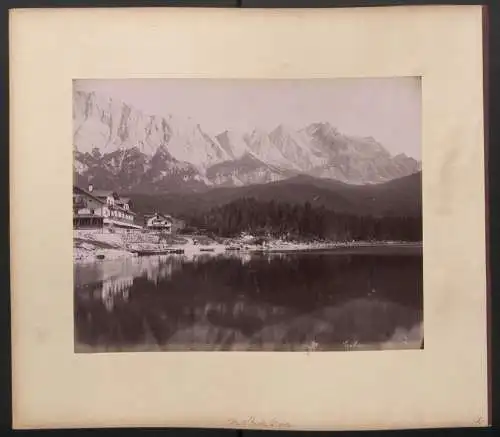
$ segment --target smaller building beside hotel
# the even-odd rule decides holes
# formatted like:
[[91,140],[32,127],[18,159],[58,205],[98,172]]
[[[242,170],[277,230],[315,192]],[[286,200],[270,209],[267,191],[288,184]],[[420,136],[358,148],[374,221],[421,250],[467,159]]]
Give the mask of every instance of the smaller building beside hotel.
[[171,216],[171,215],[159,213],[146,214],[144,218],[145,222],[145,226],[147,230],[161,231],[169,234],[177,232],[184,227],[184,222]]
[[158,213],[150,214],[145,216],[145,227],[149,230],[161,231],[170,234],[172,231],[172,220],[171,216]]

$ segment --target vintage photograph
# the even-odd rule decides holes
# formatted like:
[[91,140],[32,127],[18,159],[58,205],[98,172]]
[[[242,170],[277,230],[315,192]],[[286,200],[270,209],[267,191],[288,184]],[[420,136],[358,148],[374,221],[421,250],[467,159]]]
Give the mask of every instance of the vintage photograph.
[[421,82],[419,77],[320,79],[85,79],[73,81],[73,157],[74,346],[77,353],[171,351],[336,351],[424,349],[421,126]]

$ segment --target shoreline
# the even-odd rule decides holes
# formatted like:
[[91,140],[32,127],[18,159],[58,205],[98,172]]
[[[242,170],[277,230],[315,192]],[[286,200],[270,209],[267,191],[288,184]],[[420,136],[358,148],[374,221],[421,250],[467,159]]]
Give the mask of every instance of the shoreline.
[[422,242],[352,242],[348,243],[332,242],[331,243],[317,244],[300,243],[296,244],[292,243],[287,247],[286,245],[282,247],[272,247],[268,249],[260,250],[264,252],[306,252],[313,251],[332,250],[349,249],[372,248],[419,248],[423,247]]
[[78,230],[74,232],[73,253],[73,260],[75,264],[108,260],[114,260],[131,258],[139,256],[156,256],[165,253],[191,256],[195,255],[248,254],[276,254],[367,249],[419,249],[423,247],[422,242],[387,241],[317,242],[297,242],[278,240],[272,240],[261,246],[241,238],[225,239],[221,242],[217,242],[208,237],[192,235],[171,236],[172,243],[158,243],[151,240],[152,235],[144,234],[136,241],[129,241],[127,234],[118,234]]

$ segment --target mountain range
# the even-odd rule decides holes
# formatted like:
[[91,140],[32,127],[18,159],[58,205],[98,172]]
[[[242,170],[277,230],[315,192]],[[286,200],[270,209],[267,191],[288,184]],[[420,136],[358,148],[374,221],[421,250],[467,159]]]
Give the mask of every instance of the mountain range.
[[230,203],[241,198],[250,198],[264,202],[273,201],[302,205],[308,202],[313,208],[321,207],[340,213],[361,216],[386,217],[421,217],[422,207],[421,172],[383,183],[378,184],[354,185],[332,180],[317,178],[306,175],[301,175],[275,182],[249,185],[241,187],[217,187],[201,192],[182,193],[178,192],[141,194],[137,193],[130,194],[134,209],[140,214],[156,211],[166,212],[178,216],[193,216]]
[[228,130],[215,135],[208,134],[194,119],[174,116],[149,115],[123,102],[99,95],[93,92],[75,91],[73,99],[73,137],[75,182],[84,186],[90,182],[101,188],[140,193],[199,192],[215,187],[238,187],[282,181],[304,175],[320,179],[329,179],[355,185],[376,184],[418,173],[421,168],[420,162],[403,154],[393,156],[375,139],[344,135],[328,122],[312,123],[298,130],[282,124],[269,132],[256,128],[247,134]]

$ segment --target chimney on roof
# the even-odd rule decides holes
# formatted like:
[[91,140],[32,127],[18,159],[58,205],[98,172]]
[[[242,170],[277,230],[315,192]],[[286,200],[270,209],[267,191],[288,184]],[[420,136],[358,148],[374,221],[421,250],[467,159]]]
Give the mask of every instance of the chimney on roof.
[[89,184],[88,189],[89,192],[91,193],[93,190],[93,184]]

